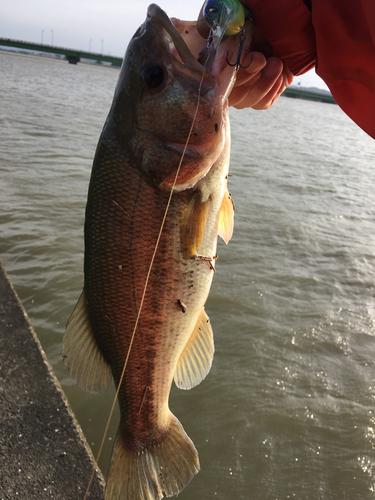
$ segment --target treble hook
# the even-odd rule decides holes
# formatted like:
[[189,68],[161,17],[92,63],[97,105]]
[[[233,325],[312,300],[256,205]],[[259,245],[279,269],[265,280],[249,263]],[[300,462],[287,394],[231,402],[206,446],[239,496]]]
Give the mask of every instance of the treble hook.
[[251,58],[249,64],[245,66],[241,65],[241,57],[244,44],[244,43],[246,39],[246,32],[244,27],[242,27],[240,33],[240,42],[238,54],[236,62],[232,64],[232,63],[229,62],[228,57],[229,50],[227,50],[226,59],[227,64],[233,67],[235,66],[237,72],[238,68],[240,68],[244,69],[248,68],[251,64],[253,60],[253,55],[252,53]]

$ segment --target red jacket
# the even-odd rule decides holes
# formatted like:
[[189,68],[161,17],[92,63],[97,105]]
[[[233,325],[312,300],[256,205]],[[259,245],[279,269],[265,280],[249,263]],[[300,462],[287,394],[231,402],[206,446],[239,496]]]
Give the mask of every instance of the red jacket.
[[[300,75],[315,67],[317,73],[327,84],[340,107],[364,130],[375,139],[375,0],[310,0],[250,0],[246,0],[253,13],[257,23],[263,31],[283,61],[295,75]],[[307,5],[311,6],[311,13]]]

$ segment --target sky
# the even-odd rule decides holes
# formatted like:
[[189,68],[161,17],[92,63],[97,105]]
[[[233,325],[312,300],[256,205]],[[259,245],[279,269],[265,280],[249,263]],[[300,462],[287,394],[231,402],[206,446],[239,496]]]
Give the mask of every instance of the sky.
[[[1,0],[0,5],[0,37],[54,45],[61,47],[85,50],[122,57],[130,39],[138,27],[142,24],[146,17],[147,7],[153,0]],[[190,20],[196,19],[204,0],[155,0],[158,5],[166,11],[169,16]],[[316,86],[322,88],[327,88],[323,81],[313,71],[295,80],[304,86]]]

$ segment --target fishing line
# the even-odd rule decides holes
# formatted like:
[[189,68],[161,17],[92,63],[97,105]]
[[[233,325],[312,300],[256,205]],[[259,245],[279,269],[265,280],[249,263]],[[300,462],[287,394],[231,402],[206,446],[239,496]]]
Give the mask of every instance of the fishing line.
[[[188,144],[190,140],[198,112],[201,96],[201,90],[205,73],[205,69],[210,53],[209,51],[207,58],[203,66],[203,70],[202,75],[198,89],[198,94],[196,107],[191,126],[188,135],[175,176],[171,189],[166,208],[162,221],[158,236],[148,271],[142,296],[135,324],[132,334],[127,354],[122,372],[115,395],[114,399],[107,422],[104,433],[96,460],[97,464],[101,455],[108,430],[110,422],[112,418],[116,402],[118,398],[119,391],[124,377],[128,361],[138,325],[144,301],[151,272],[163,230],[173,194],[173,193],[187,148]],[[91,486],[94,475],[97,469],[94,468],[91,475],[90,480],[85,493],[84,500],[86,500]]]

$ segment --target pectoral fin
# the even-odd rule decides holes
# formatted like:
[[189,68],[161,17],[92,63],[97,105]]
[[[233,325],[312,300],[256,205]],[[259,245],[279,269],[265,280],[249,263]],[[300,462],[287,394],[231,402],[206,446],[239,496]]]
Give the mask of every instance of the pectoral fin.
[[222,203],[219,216],[219,221],[218,234],[222,238],[227,245],[233,235],[234,219],[234,203],[228,191],[226,191]]
[[75,379],[82,389],[87,391],[96,393],[105,391],[109,386],[111,379],[111,368],[103,356],[98,346],[92,331],[88,316],[87,302],[83,291],[72,314],[68,321],[63,340],[63,352],[64,362],[69,372]]
[[209,200],[202,202],[201,195],[198,191],[193,196],[186,210],[182,220],[180,233],[181,249],[185,258],[190,258],[196,256],[202,241],[207,218]]
[[213,333],[208,316],[203,309],[195,327],[179,359],[174,377],[175,382],[178,387],[182,389],[191,389],[200,383],[208,374],[212,365],[214,350]]

